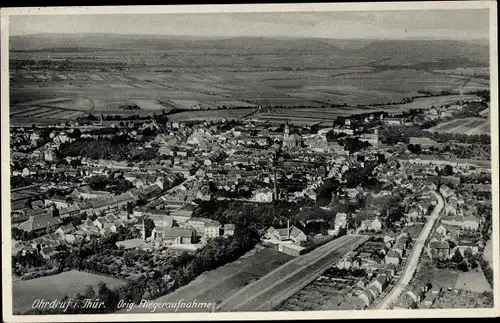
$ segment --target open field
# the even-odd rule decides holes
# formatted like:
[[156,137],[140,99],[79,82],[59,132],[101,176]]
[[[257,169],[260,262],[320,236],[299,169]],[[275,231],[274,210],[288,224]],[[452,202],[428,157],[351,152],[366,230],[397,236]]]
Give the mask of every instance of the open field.
[[207,110],[193,111],[189,111],[172,114],[168,116],[171,121],[176,122],[182,121],[205,120],[214,120],[227,118],[228,119],[234,119],[241,118],[251,113],[256,110],[252,108],[245,109],[232,109],[213,111]]
[[[94,74],[92,79],[81,73],[71,73],[79,78],[73,81],[69,75],[62,75],[68,79],[55,81],[48,78],[41,83],[22,77],[11,82],[11,103],[17,103],[39,98],[53,98],[62,95],[80,95],[94,99],[109,98],[192,101],[201,100],[219,105],[238,106],[241,100],[248,101],[252,104],[273,106],[286,105],[291,106],[314,105],[314,100],[332,104],[363,105],[394,102],[416,95],[418,90],[464,89],[464,91],[473,90],[479,87],[486,89],[488,85],[476,86],[468,89],[461,86],[462,79],[420,71],[406,70],[394,70],[379,72],[346,73],[341,75],[331,72],[319,70],[313,72],[309,71],[251,72],[247,71],[221,72],[169,76],[157,75],[158,81],[145,82],[137,80],[132,72],[127,76],[130,82],[123,82],[105,73]],[[186,81],[187,76],[197,77],[198,81],[194,83]],[[213,80],[214,73],[224,81],[222,82]],[[429,105],[439,104],[433,98]],[[408,108],[420,108],[419,103]]]
[[253,283],[248,285],[227,299],[218,306],[218,311],[249,311],[270,310],[277,306],[313,281],[344,254],[354,249],[367,240],[369,236],[353,235],[348,235],[337,239],[317,248],[312,251],[293,260],[280,267]]
[[421,109],[419,108],[425,109],[429,108],[433,106],[437,106],[436,107],[454,103],[461,100],[465,101],[470,100],[475,100],[479,97],[475,95],[449,95],[447,96],[439,96],[423,97],[415,99],[413,102],[402,105],[399,105],[406,110],[415,109]]
[[34,124],[38,126],[45,126],[56,125],[66,120],[61,119],[35,118],[27,117],[10,117],[10,126],[13,127],[30,127]]
[[487,119],[470,117],[472,118],[466,118],[453,120],[448,122],[439,124],[432,128],[427,130],[433,132],[446,133],[454,133],[471,135],[480,134],[490,134],[490,121]]
[[492,266],[493,268],[493,243],[491,237],[486,244],[484,251],[484,259],[488,261],[491,267]]
[[[252,118],[273,122],[283,122],[288,121],[292,123],[308,125],[318,123],[328,123],[334,120],[339,116],[366,113],[380,111],[385,111],[391,113],[398,113],[402,111],[406,111],[412,109],[427,109],[434,105],[437,106],[453,103],[459,100],[465,100],[478,99],[475,95],[452,95],[448,96],[422,97],[415,99],[412,103],[394,105],[378,106],[353,107],[349,106],[343,107],[320,107],[320,103],[311,104],[313,107],[303,108],[279,108],[263,109]],[[479,119],[484,123],[485,119]]]
[[323,275],[288,299],[279,306],[277,310],[286,311],[325,310],[340,310],[345,304],[344,303],[349,296],[355,283],[360,278],[350,277],[345,277],[341,278],[325,274]]
[[423,261],[420,265],[419,271],[415,274],[415,280],[423,284],[430,283],[434,286],[440,287],[444,289],[455,288],[457,281],[459,273],[451,270],[433,268],[431,263]]
[[[238,260],[216,269],[202,274],[191,283],[171,293],[155,300],[159,302],[177,302],[181,299],[187,302],[194,300],[198,302],[212,302],[219,303],[231,295],[244,286],[258,279],[274,269],[294,258],[293,257],[280,252],[265,248],[263,249],[255,249],[251,251]],[[146,309],[142,309],[137,306],[130,312],[148,312],[151,310]],[[192,311],[207,311],[207,308],[193,308]],[[169,311],[169,308],[160,308],[155,312]]]
[[489,308],[493,307],[493,298],[491,294],[489,295],[484,294],[465,290],[458,290],[454,291],[447,291],[442,294],[435,302],[430,308],[438,309],[459,308],[461,309],[472,308]]
[[113,289],[121,286],[126,283],[121,280],[109,277],[103,276],[73,270],[52,276],[42,277],[30,280],[21,280],[13,282],[13,292],[12,296],[13,306],[13,312],[24,312],[31,309],[33,303],[36,299],[53,300],[57,299],[60,300],[66,295],[73,298],[77,293],[84,293],[86,286],[93,285],[97,293],[97,286],[100,282],[104,282],[109,288]]
[[11,118],[28,118],[34,121],[40,119],[58,119],[56,120],[64,119],[68,119],[75,118],[85,113],[77,110],[70,110],[61,108],[57,108],[37,106],[33,106],[25,107],[24,106],[20,109],[14,109],[10,111]]
[[210,104],[208,104],[204,102],[188,100],[171,100],[172,103],[177,107],[181,109],[196,109],[196,105],[204,109],[215,109],[216,107]]
[[[351,106],[394,103],[416,95],[422,90],[438,93],[442,90],[466,91],[489,88],[489,80],[471,75],[450,75],[440,72],[458,68],[487,69],[489,53],[487,44],[472,44],[450,41],[392,41],[388,42],[303,39],[292,40],[255,38],[200,39],[196,41],[180,38],[132,38],[107,35],[92,35],[76,38],[66,35],[14,37],[10,54],[10,101],[14,112],[20,104],[62,98],[81,100],[51,103],[50,107],[63,109],[90,110],[105,114],[127,114],[119,107],[136,103],[144,113],[153,114],[155,110],[189,108],[198,104],[208,109],[224,106],[228,108],[251,106],[318,107],[331,104]],[[314,115],[298,114],[291,119],[289,110],[282,115],[260,115],[261,120],[287,120],[299,123],[327,122],[337,115],[354,113],[350,110],[336,109],[334,113],[322,115],[322,110]],[[408,105],[388,105],[373,108],[377,110],[396,111],[414,108],[423,108],[468,97],[468,95],[418,99]],[[172,118],[188,120],[203,118],[233,118],[241,115],[241,110],[233,115],[219,111],[206,114],[195,111],[196,115],[180,114]]]
[[484,276],[483,272],[481,270],[475,271],[472,270],[468,272],[459,273],[455,286],[456,289],[461,289],[468,290],[474,292],[480,293],[486,291],[491,291],[491,287]]

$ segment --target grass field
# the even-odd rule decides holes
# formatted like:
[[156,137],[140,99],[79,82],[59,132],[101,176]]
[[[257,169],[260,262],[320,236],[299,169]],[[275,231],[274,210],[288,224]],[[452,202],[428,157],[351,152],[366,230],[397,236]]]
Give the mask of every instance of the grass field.
[[73,297],[78,293],[83,293],[87,285],[93,285],[97,293],[97,285],[101,282],[105,282],[110,289],[120,287],[126,283],[121,280],[109,277],[103,276],[73,270],[56,275],[43,277],[30,280],[22,281],[13,281],[13,292],[12,296],[13,306],[13,312],[24,312],[31,309],[33,302],[37,299],[51,300],[62,299],[64,296]]
[[18,109],[12,109],[10,115],[14,120],[14,121],[20,118],[26,118],[32,120],[35,124],[38,119],[66,119],[75,118],[85,113],[77,110],[71,110],[60,108],[45,107],[35,106],[23,106]]
[[468,290],[474,292],[480,293],[486,291],[491,291],[491,287],[484,276],[483,272],[479,270],[477,271],[472,271],[463,273],[459,273],[455,286],[456,289],[461,289]]
[[[30,37],[22,43],[23,51],[11,48],[10,101],[13,108],[20,103],[41,104],[40,100],[49,100],[66,97],[70,99],[84,98],[88,101],[60,102],[55,108],[84,110],[89,109],[116,115],[116,109],[125,102],[140,102],[139,106],[146,111],[162,109],[156,102],[171,102],[172,108],[190,108],[195,101],[209,108],[224,105],[229,108],[249,105],[274,106],[316,106],[324,104],[344,104],[351,106],[394,103],[418,95],[418,91],[427,90],[436,93],[443,89],[464,91],[489,88],[489,80],[482,77],[442,73],[444,71],[464,67],[474,71],[487,68],[487,45],[427,41],[363,42],[356,45],[346,45],[343,41],[308,39],[287,40],[265,39],[208,39],[196,41],[179,39],[128,39],[123,46],[115,46],[125,40],[106,36],[99,48],[94,48],[95,39],[73,39],[74,43],[61,45],[61,48],[50,48],[54,36],[49,36],[51,42]],[[392,105],[374,109],[389,111],[425,107],[442,103],[448,100],[465,99],[466,95],[446,98],[430,98],[402,106]],[[443,53],[455,57],[458,51],[463,60],[441,66],[436,63],[445,58]],[[23,46],[31,47],[38,42],[43,47],[27,51]],[[71,65],[64,68],[52,63],[64,61]],[[297,116],[293,122],[313,122]],[[427,61],[432,67],[414,67]],[[86,42],[93,50],[80,47]],[[190,120],[188,115],[177,115]],[[274,120],[283,116],[267,117]],[[209,119],[218,118],[209,114]]]
[[[75,71],[71,73],[58,72],[52,76],[48,74],[41,87],[40,81],[35,82],[37,74],[22,74],[24,77],[14,77],[11,86],[11,103],[30,101],[30,96],[45,98],[57,97],[61,91],[71,96],[76,94],[95,99],[105,98],[126,99],[148,99],[190,101],[203,100],[208,102],[249,100],[252,104],[263,105],[310,105],[314,100],[351,105],[392,102],[416,95],[418,90],[432,90],[432,88],[454,89],[462,87],[463,79],[442,74],[403,69],[399,70],[375,71],[366,67],[357,69],[349,68],[334,70],[286,71],[219,71],[192,73],[188,72],[174,75],[152,72],[147,75],[142,72],[129,72],[126,77],[110,73],[84,73]],[[430,98],[428,103],[424,102],[415,103],[407,108],[418,108],[422,105],[436,105],[468,97],[466,96],[453,96],[445,99]],[[488,88],[487,84],[481,88]]]
[[414,224],[416,225],[408,226],[405,229],[405,230],[413,240],[417,239],[423,227],[423,224]]
[[212,111],[208,110],[194,111],[189,111],[172,114],[168,116],[170,121],[177,122],[182,121],[205,120],[214,120],[226,118],[229,119],[235,119],[243,117],[256,110],[252,108],[245,109],[238,109],[230,110],[232,109],[224,110]]
[[[283,253],[265,248],[260,250],[255,249],[251,251],[238,260],[208,272],[204,273],[189,284],[171,293],[155,300],[159,302],[177,302],[182,299],[186,302],[194,300],[198,302],[214,302],[218,303],[225,299],[249,283],[260,278],[269,272],[292,259],[292,257]],[[141,309],[136,306],[131,312],[148,312],[148,309]],[[207,311],[206,308],[197,309],[193,307],[192,311]],[[170,311],[166,309],[159,309],[155,312]],[[182,311],[187,311],[190,309],[185,309]]]
[[484,251],[484,259],[488,261],[490,264],[490,266],[493,266],[493,243],[491,237],[486,244]]
[[489,308],[493,307],[493,299],[492,295],[488,295],[481,293],[473,292],[465,290],[459,290],[455,291],[447,291],[442,294],[435,302],[430,308],[441,309],[458,308],[462,309],[469,308]]
[[423,284],[430,283],[434,286],[440,287],[444,289],[455,288],[459,273],[454,271],[441,269],[433,268],[431,263],[427,262],[422,262],[418,271],[415,276],[415,280]]
[[278,307],[278,310],[283,311],[302,311],[311,310],[315,311],[320,310],[339,310],[343,308],[351,290],[357,278],[336,279],[336,277],[332,277],[320,276],[319,278],[289,298]]
[[452,133],[472,135],[479,134],[490,134],[490,122],[488,119],[478,118],[470,117],[472,118],[466,118],[453,120],[445,123],[439,124],[432,128],[427,130],[433,132],[446,133]]

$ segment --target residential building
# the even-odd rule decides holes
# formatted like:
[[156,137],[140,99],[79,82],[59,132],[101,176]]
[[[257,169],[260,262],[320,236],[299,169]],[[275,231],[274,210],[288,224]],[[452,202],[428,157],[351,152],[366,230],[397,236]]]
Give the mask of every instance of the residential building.
[[378,217],[374,218],[376,219],[370,220],[363,220],[360,227],[360,230],[365,231],[374,231],[378,232],[379,231],[382,229],[382,223]]
[[414,302],[418,304],[421,301],[425,294],[423,289],[418,286],[412,286],[406,293],[407,296],[411,298]]
[[431,240],[428,245],[428,253],[431,258],[441,257],[448,258],[450,255],[450,248],[448,242],[444,241],[435,240]]
[[337,213],[335,218],[334,225],[334,230],[335,234],[339,234],[337,233],[342,229],[346,229],[347,227],[347,214],[345,213]]
[[378,276],[371,282],[371,284],[370,285],[375,287],[378,291],[380,293],[384,290],[388,282],[387,276],[383,274],[382,274]]
[[267,237],[273,240],[277,240],[281,241],[286,240],[291,240],[299,244],[303,242],[307,241],[307,237],[302,230],[299,229],[293,225],[291,227],[287,228],[273,229],[275,228],[271,227],[267,230]]
[[462,229],[474,230],[478,230],[479,228],[479,222],[477,218],[473,216],[464,216],[462,220]]
[[48,213],[38,215],[34,216],[30,216],[26,221],[18,225],[18,228],[24,231],[29,232],[40,232],[48,229],[52,229],[58,226],[62,223],[61,219],[59,217],[55,217]]
[[164,233],[163,239],[163,243],[166,244],[190,244],[194,242],[196,236],[196,232],[194,229],[190,228],[173,228],[169,229],[166,229]]
[[223,234],[225,237],[229,236],[233,236],[235,231],[235,225],[230,223],[226,224],[224,224],[223,229]]
[[372,293],[367,290],[365,290],[359,295],[358,296],[363,302],[365,306],[365,307],[369,306],[373,303],[374,299],[374,297]]
[[388,264],[399,265],[400,261],[400,257],[401,255],[397,252],[393,250],[390,250],[385,257],[385,263]]

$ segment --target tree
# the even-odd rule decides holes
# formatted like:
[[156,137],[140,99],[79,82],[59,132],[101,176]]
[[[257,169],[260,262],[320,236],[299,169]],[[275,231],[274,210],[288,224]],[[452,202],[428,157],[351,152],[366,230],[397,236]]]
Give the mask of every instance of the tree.
[[73,159],[70,161],[70,165],[74,168],[77,168],[78,166],[82,166],[82,163],[80,159]]
[[458,264],[461,263],[464,259],[460,252],[457,247],[457,249],[456,249],[454,254],[450,260],[452,260],[450,261]]
[[445,165],[441,173],[442,176],[450,176],[454,174],[453,169],[453,167],[449,165]]
[[407,144],[407,149],[411,152],[416,153],[420,153],[421,151],[421,146],[418,144],[409,144],[408,146]]
[[82,134],[80,129],[77,128],[76,127],[70,135],[73,138],[78,139],[81,137],[81,133]]
[[95,299],[96,295],[94,289],[91,285],[87,285],[87,286],[85,290],[84,296],[89,299]]
[[463,260],[458,264],[457,268],[462,271],[464,272],[468,271],[468,266],[466,261],[464,260]]

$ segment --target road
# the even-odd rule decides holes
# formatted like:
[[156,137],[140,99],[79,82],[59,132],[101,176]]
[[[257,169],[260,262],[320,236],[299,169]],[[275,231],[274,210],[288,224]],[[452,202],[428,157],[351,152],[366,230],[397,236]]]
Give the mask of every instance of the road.
[[241,117],[240,119],[246,119],[256,114],[261,110],[261,106],[258,106],[255,110],[250,113],[246,115]]
[[297,257],[271,272],[257,281],[248,285],[225,300],[217,306],[217,311],[268,311],[294,294],[321,275],[325,270],[333,265],[345,254],[366,241],[370,237],[361,235],[347,235],[330,242],[304,255]]
[[438,203],[431,214],[428,220],[422,229],[408,258],[406,264],[404,271],[401,275],[400,279],[394,287],[379,304],[376,308],[379,309],[386,309],[398,299],[400,295],[410,282],[417,268],[420,256],[424,249],[425,243],[444,207],[445,202],[442,196],[437,191],[432,191],[438,201]]

